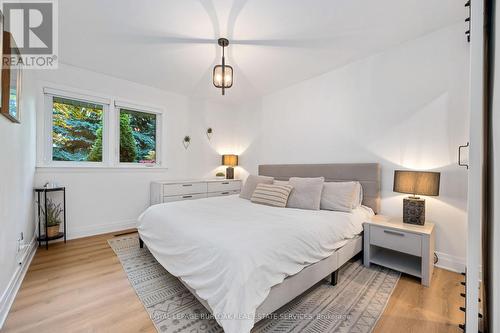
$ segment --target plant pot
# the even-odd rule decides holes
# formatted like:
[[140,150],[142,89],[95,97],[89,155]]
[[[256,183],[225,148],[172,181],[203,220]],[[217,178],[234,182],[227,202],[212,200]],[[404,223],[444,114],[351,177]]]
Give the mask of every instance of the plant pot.
[[55,226],[51,226],[47,227],[47,237],[54,237],[58,235],[59,233],[60,225],[53,225]]

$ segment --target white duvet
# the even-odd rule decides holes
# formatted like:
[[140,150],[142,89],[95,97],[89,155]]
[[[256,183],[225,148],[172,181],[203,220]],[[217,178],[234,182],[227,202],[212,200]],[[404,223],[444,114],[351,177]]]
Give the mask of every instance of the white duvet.
[[181,279],[196,292],[199,297],[207,301],[215,317],[226,333],[247,333],[253,328],[255,311],[268,295],[272,286],[281,283],[286,277],[297,273],[307,266],[331,255],[335,250],[343,245],[342,241],[353,237],[362,232],[362,223],[374,213],[369,208],[361,207],[350,213],[327,211],[322,210],[318,211],[271,207],[252,203],[237,196],[228,196],[189,201],[182,201],[156,205],[149,208],[138,218],[138,230],[142,239],[156,259],[168,271]]

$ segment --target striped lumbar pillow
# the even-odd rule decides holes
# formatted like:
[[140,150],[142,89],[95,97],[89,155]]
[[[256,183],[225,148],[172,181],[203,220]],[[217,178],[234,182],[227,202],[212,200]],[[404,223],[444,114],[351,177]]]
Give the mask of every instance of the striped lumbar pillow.
[[290,185],[282,185],[264,184],[260,183],[262,184],[258,184],[251,198],[251,202],[272,206],[279,207],[286,207],[287,202],[291,191],[294,188]]

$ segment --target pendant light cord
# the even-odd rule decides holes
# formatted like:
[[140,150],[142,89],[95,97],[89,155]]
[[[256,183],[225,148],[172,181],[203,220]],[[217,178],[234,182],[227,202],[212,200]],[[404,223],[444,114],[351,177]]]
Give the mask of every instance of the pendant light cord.
[[225,48],[226,47],[222,46],[222,95],[225,95]]

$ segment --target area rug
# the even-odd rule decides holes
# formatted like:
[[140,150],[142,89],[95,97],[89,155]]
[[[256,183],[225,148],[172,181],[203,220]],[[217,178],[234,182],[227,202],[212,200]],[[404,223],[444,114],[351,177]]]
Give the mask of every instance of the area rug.
[[[366,333],[372,331],[384,310],[400,276],[399,272],[373,265],[369,268],[364,267],[360,260],[349,262],[340,269],[338,286],[330,286],[326,280],[318,284],[279,310],[271,316],[257,323],[251,333],[263,333],[278,332],[283,333],[316,332]],[[130,282],[147,311],[158,332],[167,333],[214,333],[223,331],[205,308],[183,285],[178,279],[170,274],[159,264],[146,247],[140,249],[137,234],[107,240],[109,244],[117,255],[127,275]]]

